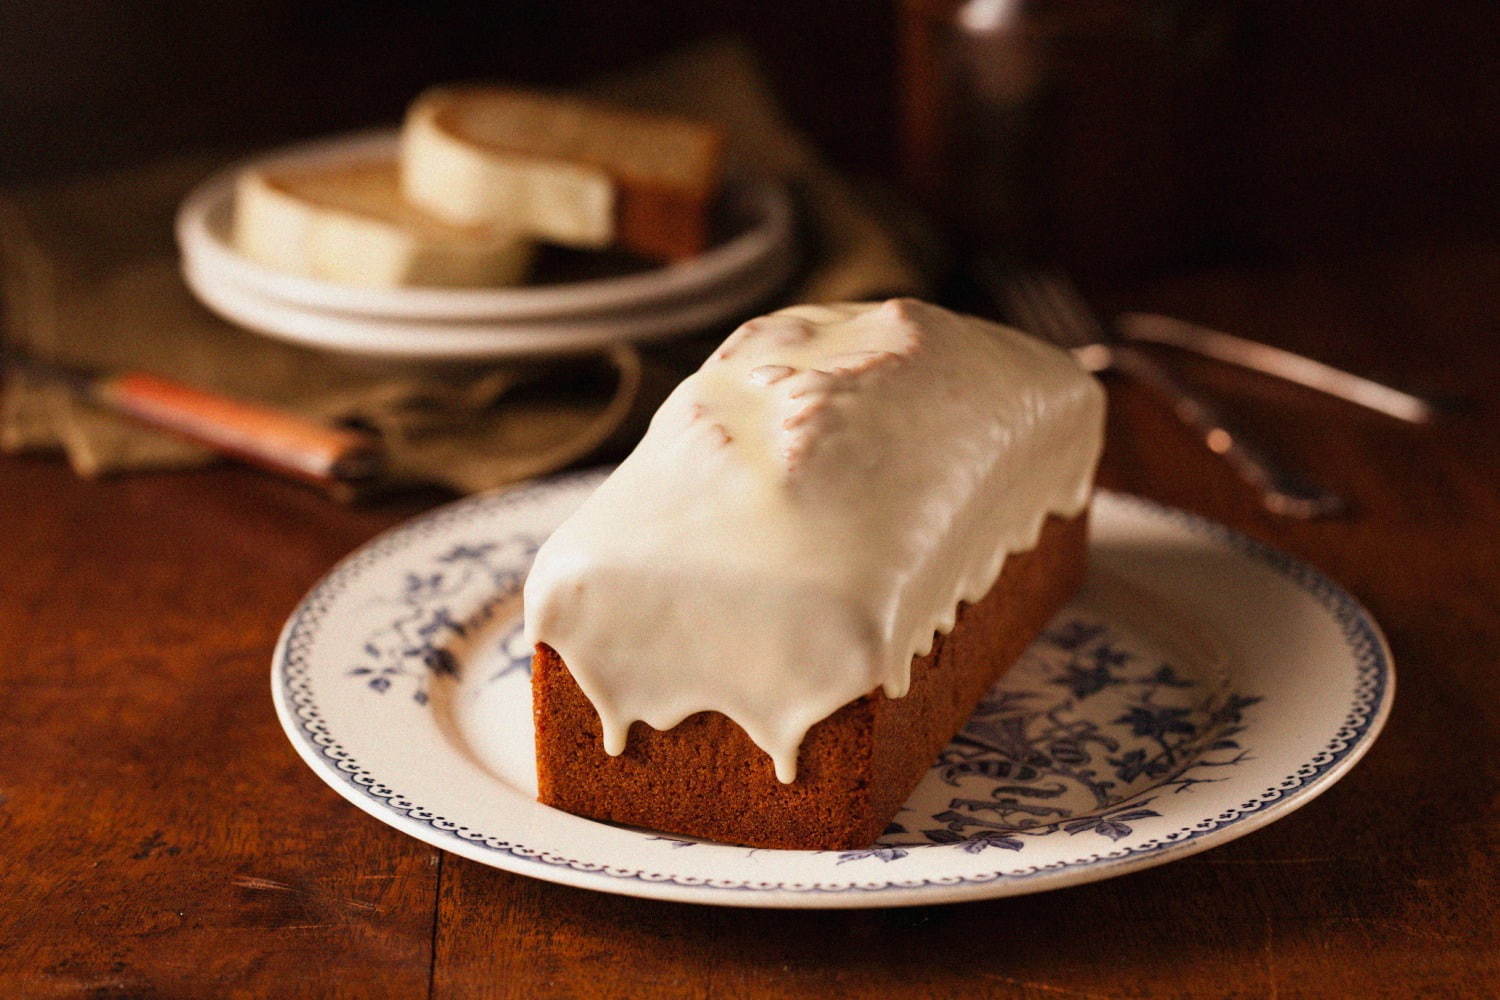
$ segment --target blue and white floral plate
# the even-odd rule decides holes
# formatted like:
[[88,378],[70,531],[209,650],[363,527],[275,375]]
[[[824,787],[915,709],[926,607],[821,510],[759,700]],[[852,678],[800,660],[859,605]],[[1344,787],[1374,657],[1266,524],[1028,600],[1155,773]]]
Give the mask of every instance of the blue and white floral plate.
[[1308,566],[1207,520],[1122,494],[1100,493],[1095,504],[1089,578],[1081,593],[983,702],[875,846],[848,852],[750,850],[598,823],[536,803],[527,651],[520,637],[520,589],[536,547],[604,476],[592,471],[460,501],[390,531],[347,558],[313,589],[288,622],[275,655],[272,684],[279,716],[294,746],[319,777],[368,814],[425,842],[484,864],[561,883],[624,894],[721,905],[839,907],[927,904],[1027,893],[1097,880],[1190,855],[1250,832],[1313,800],[1367,752],[1388,714],[1395,685],[1390,656],[1377,625],[1350,595]]

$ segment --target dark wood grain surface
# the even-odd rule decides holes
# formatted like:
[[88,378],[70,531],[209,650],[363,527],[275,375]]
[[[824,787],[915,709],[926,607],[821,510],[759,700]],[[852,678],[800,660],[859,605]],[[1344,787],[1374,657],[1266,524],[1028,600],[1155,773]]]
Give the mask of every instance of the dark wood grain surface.
[[1358,508],[1350,520],[1293,526],[1262,515],[1233,478],[1142,392],[1115,382],[1104,483],[1206,514],[1312,561],[1365,601],[1391,638],[1401,683],[1388,729],[1366,759],[1321,798],[1268,828],[1199,856],[1122,878],[1043,895],[935,908],[833,912],[736,911],[636,900],[552,885],[459,860],[398,834],[347,805],[303,766],[279,730],[269,697],[268,659],[282,621],[299,597],[341,555],[423,505],[344,510],[301,488],[238,468],[81,483],[53,459],[0,460],[0,996],[126,997],[327,996],[987,996],[1047,999],[1114,997],[1489,997],[1500,991],[1496,863],[1500,818],[1495,741],[1500,679],[1500,247],[1475,246],[1384,254],[1276,270],[1209,273],[1110,294],[1105,304],[1162,310],[1289,346],[1425,392],[1468,396],[1475,405],[1436,428],[1412,428],[1291,388],[1205,364],[1184,364],[1186,374],[1221,393],[1289,457],[1348,493]]

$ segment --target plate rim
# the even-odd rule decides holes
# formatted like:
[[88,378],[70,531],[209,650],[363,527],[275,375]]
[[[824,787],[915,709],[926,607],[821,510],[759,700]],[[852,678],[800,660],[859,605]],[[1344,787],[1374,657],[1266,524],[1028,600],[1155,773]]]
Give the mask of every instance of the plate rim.
[[265,296],[220,277],[205,276],[190,260],[182,261],[184,281],[204,305],[238,325],[275,339],[315,349],[365,357],[412,361],[459,362],[526,356],[546,356],[594,352],[617,343],[642,343],[669,338],[701,330],[743,314],[780,287],[789,275],[793,261],[785,257],[715,289],[713,296],[668,303],[660,311],[623,312],[613,319],[594,316],[511,324],[506,321],[454,323],[363,317],[308,309]]
[[591,468],[464,498],[424,513],[384,531],[343,558],[310,589],[285,623],[272,658],[271,685],[278,719],[298,755],[337,793],[369,815],[430,845],[480,863],[548,881],[625,895],[714,905],[787,908],[843,908],[926,905],[1039,892],[1135,872],[1195,854],[1259,829],[1311,802],[1343,777],[1370,749],[1389,718],[1396,685],[1393,656],[1381,628],[1361,602],[1312,565],[1209,518],[1136,495],[1099,489],[1095,497],[1141,510],[1217,542],[1271,570],[1309,596],[1332,618],[1357,668],[1353,698],[1331,740],[1288,775],[1241,804],[1182,829],[1134,845],[1034,867],[937,878],[888,879],[836,885],[687,877],[582,861],[473,831],[424,809],[365,770],[323,729],[315,705],[297,705],[293,674],[310,640],[306,623],[319,601],[332,599],[329,589],[400,546],[411,535],[439,530],[445,524],[488,508],[501,509],[604,473]]

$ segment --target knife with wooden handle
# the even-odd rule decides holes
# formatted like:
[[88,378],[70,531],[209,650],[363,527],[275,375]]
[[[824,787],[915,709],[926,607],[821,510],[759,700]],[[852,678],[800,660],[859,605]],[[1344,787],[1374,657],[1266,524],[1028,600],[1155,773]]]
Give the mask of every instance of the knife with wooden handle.
[[326,488],[343,490],[373,481],[386,470],[386,453],[377,436],[354,430],[333,427],[274,408],[202,390],[157,375],[134,371],[107,375],[37,359],[8,348],[0,347],[0,365],[65,385],[79,395],[103,407],[246,462]]

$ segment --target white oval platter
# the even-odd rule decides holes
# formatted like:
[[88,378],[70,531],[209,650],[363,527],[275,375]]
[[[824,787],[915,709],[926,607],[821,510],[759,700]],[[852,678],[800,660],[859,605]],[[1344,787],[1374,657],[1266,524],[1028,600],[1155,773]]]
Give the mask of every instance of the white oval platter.
[[821,908],[933,904],[1035,892],[1102,879],[1188,856],[1251,832],[1313,800],[1367,752],[1388,715],[1394,691],[1393,663],[1377,625],[1353,598],[1311,567],[1205,519],[1130,496],[1101,492],[1094,505],[1089,577],[1083,589],[991,693],[939,759],[878,843],[858,852],[753,850],[598,823],[536,803],[527,651],[520,637],[520,590],[537,544],[602,480],[602,470],[559,477],[457,502],[393,529],[346,558],[309,593],[287,624],[274,657],[272,687],[279,717],[294,747],[320,779],[372,817],[435,846],[496,868],[600,891],[716,905]]

